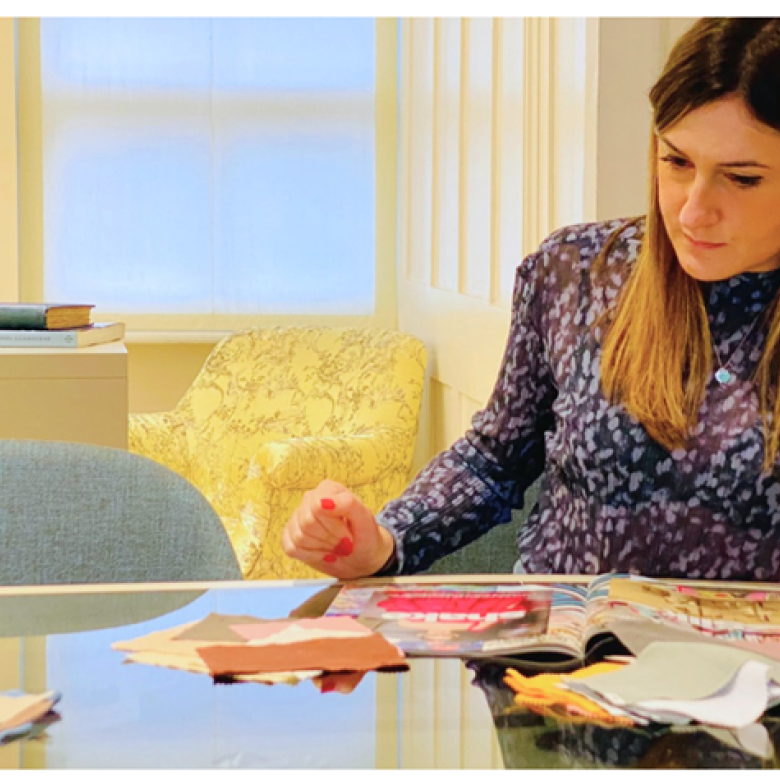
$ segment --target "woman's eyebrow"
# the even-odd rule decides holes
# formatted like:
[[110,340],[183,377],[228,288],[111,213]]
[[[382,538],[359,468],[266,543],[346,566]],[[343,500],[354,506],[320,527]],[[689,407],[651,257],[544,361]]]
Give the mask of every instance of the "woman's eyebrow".
[[658,138],[662,143],[674,152],[682,157],[687,157],[687,155],[679,149],[673,144],[663,135],[659,135]]
[[[720,167],[738,168],[753,167],[768,169],[771,166],[752,160],[742,160],[740,161],[731,161],[719,163]],[[659,135],[659,140],[675,153],[687,159],[688,159],[688,155],[679,149],[666,138],[666,137]]]

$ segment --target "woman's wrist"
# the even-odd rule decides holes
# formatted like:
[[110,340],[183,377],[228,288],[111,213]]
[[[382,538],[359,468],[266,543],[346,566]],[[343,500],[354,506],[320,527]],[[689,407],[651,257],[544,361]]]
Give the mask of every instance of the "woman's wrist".
[[391,549],[382,566],[370,576],[380,576],[395,573],[398,562],[397,552],[395,538],[385,529],[380,526],[380,533],[389,544]]

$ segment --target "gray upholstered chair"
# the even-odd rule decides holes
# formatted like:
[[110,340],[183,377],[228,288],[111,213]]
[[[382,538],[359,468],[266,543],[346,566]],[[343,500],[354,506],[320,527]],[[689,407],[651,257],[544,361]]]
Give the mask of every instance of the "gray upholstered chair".
[[240,569],[224,527],[208,502],[196,488],[174,472],[149,459],[124,451],[93,445],[58,442],[0,440],[0,585],[180,581],[241,579]]
[[30,636],[42,636],[96,630],[139,623],[182,609],[209,591],[199,589],[167,590],[161,591],[151,591],[59,593],[44,594],[27,592],[3,595],[0,599],[0,638]]
[[524,505],[522,510],[513,512],[512,521],[508,523],[494,528],[486,534],[465,547],[437,560],[424,574],[511,574],[518,556],[516,538],[519,531],[537,500],[540,482],[538,480],[529,487],[524,497]]

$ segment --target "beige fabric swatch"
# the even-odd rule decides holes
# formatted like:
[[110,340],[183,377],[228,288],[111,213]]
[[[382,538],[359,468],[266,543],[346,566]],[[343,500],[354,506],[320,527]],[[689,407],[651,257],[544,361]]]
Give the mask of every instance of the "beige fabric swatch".
[[49,691],[42,694],[27,694],[16,696],[0,695],[0,730],[12,729],[43,717],[54,705],[54,691]]
[[232,626],[237,624],[244,625],[266,625],[273,626],[280,623],[286,623],[288,619],[265,619],[247,615],[230,615],[215,613],[211,613],[204,618],[190,625],[179,634],[178,640],[190,640],[214,642],[219,641],[231,642],[242,640],[233,630]]
[[610,630],[631,653],[636,656],[646,647],[653,642],[682,642],[708,644],[740,648],[750,652],[780,661],[780,641],[754,642],[714,636],[685,625],[676,625],[645,619],[617,620],[609,626]]
[[[206,630],[210,634],[213,628],[218,632],[227,625],[227,620],[214,620],[210,618],[227,618],[231,621],[245,619],[246,616],[210,616],[205,619],[154,632],[131,640],[124,640],[114,643],[112,649],[129,653],[124,662],[142,664],[203,674],[210,674],[209,669],[197,653],[197,648],[226,645],[224,641],[209,641],[181,639],[183,635],[198,635],[198,629],[208,619]],[[258,674],[242,675],[236,679],[243,682],[279,683],[294,684],[302,680],[318,676],[319,671],[307,672],[303,671],[272,674]],[[237,640],[236,645],[241,646],[246,642],[236,635]],[[266,624],[266,620],[259,623]]]
[[[209,668],[197,654],[193,657],[152,652],[146,651],[132,654],[126,657],[125,661],[131,663],[137,663],[204,674],[210,674]],[[317,670],[304,671],[238,675],[235,679],[241,682],[255,682],[271,684],[279,683],[290,684],[296,684],[301,681],[319,676],[321,672]]]
[[121,640],[111,645],[112,649],[124,652],[132,652],[153,651],[168,652],[174,654],[188,654],[198,642],[182,641],[173,642],[183,630],[195,624],[189,623],[162,630],[129,640]]
[[625,704],[634,704],[653,699],[696,700],[710,697],[725,687],[744,663],[749,660],[761,662],[769,668],[769,677],[780,683],[780,662],[725,644],[674,642],[655,642],[642,649],[635,662],[611,673],[588,678],[586,687],[604,696],[618,696]]

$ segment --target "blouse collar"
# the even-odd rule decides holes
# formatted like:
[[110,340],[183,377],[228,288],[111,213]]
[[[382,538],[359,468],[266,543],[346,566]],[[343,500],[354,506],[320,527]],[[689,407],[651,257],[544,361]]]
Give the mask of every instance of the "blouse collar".
[[747,319],[754,317],[772,301],[780,288],[780,268],[771,271],[743,273],[721,281],[703,284],[706,307],[711,316],[724,323],[728,321],[736,325]]

